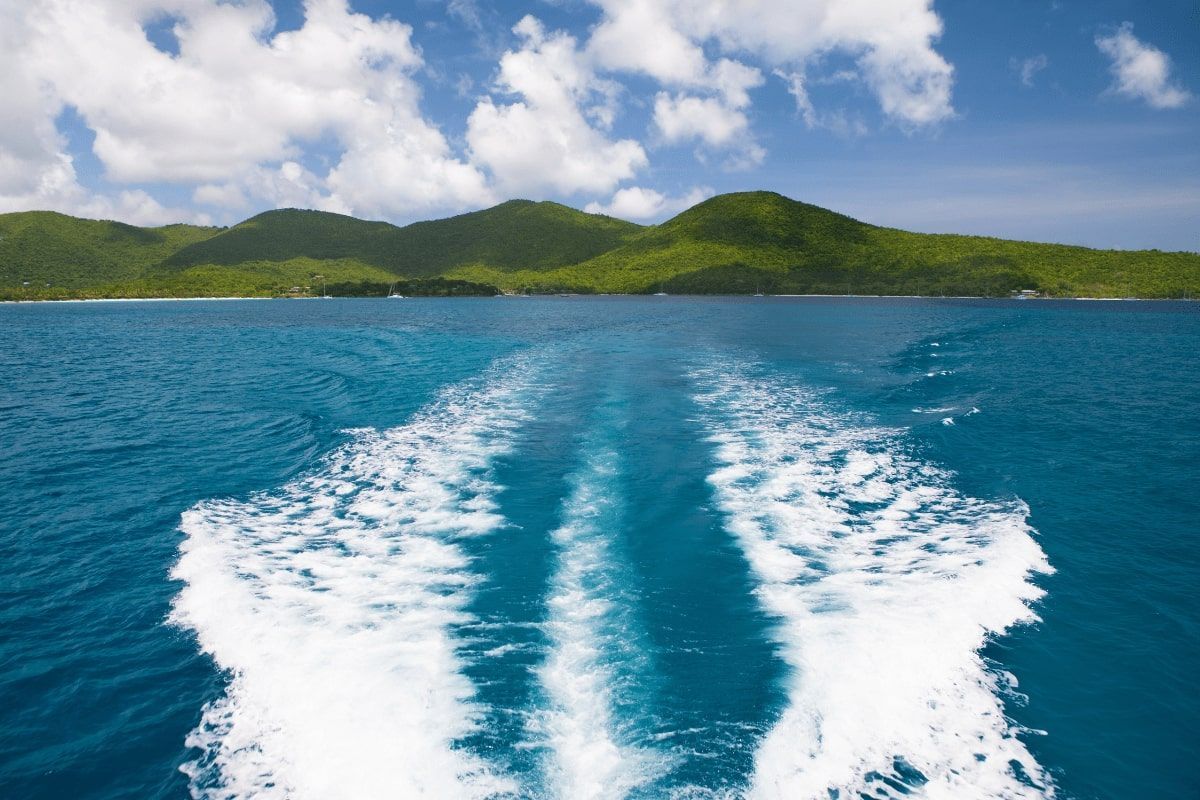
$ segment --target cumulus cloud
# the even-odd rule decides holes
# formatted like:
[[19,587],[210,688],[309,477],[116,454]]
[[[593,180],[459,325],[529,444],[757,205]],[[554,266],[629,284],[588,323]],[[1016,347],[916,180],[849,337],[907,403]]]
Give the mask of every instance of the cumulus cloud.
[[[660,145],[695,146],[698,158],[736,168],[759,165],[766,156],[753,131],[753,96],[768,69],[786,77],[805,124],[855,135],[866,128],[839,111],[817,109],[805,90],[832,54],[855,62],[834,77],[868,86],[886,117],[907,128],[935,124],[952,116],[952,67],[933,49],[942,29],[931,0],[791,0],[591,0],[601,17],[582,41],[526,16],[514,29],[518,42],[500,55],[495,74],[469,115],[462,143],[453,143],[424,115],[417,76],[428,69],[406,23],[352,12],[347,0],[304,0],[302,25],[279,32],[269,0],[0,0],[0,208],[98,209],[148,220],[178,210],[156,208],[148,190],[166,182],[187,186],[196,205],[222,215],[261,205],[298,205],[393,218],[482,206],[513,194],[608,195],[649,165],[642,143],[612,133],[628,96],[617,80],[634,73],[653,80],[650,133]],[[58,121],[66,109],[94,134],[93,152],[116,193],[99,197],[83,187]],[[471,31],[493,30],[476,0],[453,0],[446,10]],[[160,50],[146,31],[166,23],[172,47]],[[468,75],[458,92],[479,91]],[[640,195],[641,209],[655,207],[650,195]],[[620,201],[634,211],[634,193]]]
[[1028,87],[1033,87],[1037,74],[1048,67],[1049,61],[1045,54],[1040,54],[1022,59],[1015,58],[1010,59],[1010,67],[1018,76],[1023,86]]
[[711,42],[728,53],[751,54],[775,68],[801,76],[828,55],[841,52],[856,59],[856,76],[873,92],[885,116],[908,128],[938,124],[954,116],[951,98],[953,68],[933,47],[943,28],[930,0],[893,0],[885,4],[872,0],[794,0],[785,4],[770,0],[591,0],[605,13],[588,46],[600,62],[611,68],[644,72],[662,82],[694,87],[711,83],[711,68],[704,56],[703,44]]
[[712,149],[729,153],[726,166],[740,168],[758,165],[766,153],[755,141],[745,109],[751,104],[749,90],[761,84],[763,80],[759,71],[732,60],[722,59],[704,72],[698,82],[690,85],[710,89],[716,93],[698,96],[684,92],[678,93],[661,92],[655,97],[653,123],[665,142],[674,143],[696,139]]
[[197,187],[193,192],[193,201],[198,204],[233,210],[239,210],[248,206],[249,202],[245,194],[239,186],[232,184],[204,184]]
[[[198,183],[196,202],[239,205],[248,194],[274,202],[304,197],[311,206],[350,209],[364,213],[402,214],[428,208],[473,206],[493,199],[482,172],[454,156],[446,139],[419,111],[420,91],[411,74],[423,63],[406,24],[352,13],[344,0],[307,0],[303,27],[271,35],[276,21],[266,0],[227,3],[210,0],[45,0],[28,6],[6,3],[2,8],[6,55],[21,67],[1,79],[18,85],[4,95],[22,97],[22,124],[0,130],[0,151],[31,153],[28,136],[37,138],[37,154],[51,170],[64,153],[53,123],[57,110],[70,105],[95,133],[94,151],[111,181],[128,184],[164,182]],[[333,142],[335,164],[326,175],[298,174],[292,164],[317,141]],[[147,37],[144,26],[165,16],[172,19],[178,54],[159,51]],[[26,175],[36,174],[36,165],[16,170]]]
[[631,220],[647,220],[661,218],[689,208],[713,195],[713,190],[708,187],[696,187],[684,195],[671,198],[653,189],[634,186],[620,189],[616,192],[608,203],[591,202],[583,209],[589,213],[606,215]]
[[490,171],[501,190],[512,193],[553,190],[565,194],[609,191],[648,163],[642,145],[631,139],[612,140],[605,131],[613,122],[616,87],[598,77],[572,37],[564,32],[548,33],[537,19],[527,15],[513,28],[522,41],[521,48],[504,53],[495,86],[497,93],[517,100],[497,103],[491,96],[481,99],[468,119],[467,140],[472,159]]
[[1111,60],[1111,70],[1114,80],[1110,90],[1116,94],[1134,99],[1141,99],[1155,109],[1171,109],[1181,107],[1191,100],[1192,94],[1171,79],[1171,63],[1169,57],[1162,51],[1134,37],[1132,23],[1124,22],[1113,34],[1097,36],[1095,42],[1100,51]]
[[741,112],[727,108],[719,99],[660,93],[656,99],[654,109],[654,120],[665,139],[670,143],[697,137],[713,146],[725,146],[747,131],[748,121]]

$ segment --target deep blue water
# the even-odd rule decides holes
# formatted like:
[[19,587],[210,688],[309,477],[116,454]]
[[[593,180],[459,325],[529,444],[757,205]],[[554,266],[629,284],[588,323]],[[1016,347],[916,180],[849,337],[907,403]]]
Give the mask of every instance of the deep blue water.
[[1039,302],[878,299],[494,298],[0,305],[0,797],[28,798],[223,797],[954,797],[1200,797],[1200,694],[1195,683],[1200,654],[1200,305],[1180,303]]

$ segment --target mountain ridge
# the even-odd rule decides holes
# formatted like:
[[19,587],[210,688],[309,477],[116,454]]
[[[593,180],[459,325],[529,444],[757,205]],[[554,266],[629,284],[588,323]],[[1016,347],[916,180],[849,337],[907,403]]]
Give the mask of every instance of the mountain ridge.
[[322,282],[348,294],[378,294],[397,281],[429,293],[489,293],[507,291],[645,293],[662,289],[677,293],[749,293],[1005,295],[1017,289],[1034,289],[1057,296],[1180,297],[1200,293],[1200,253],[1104,250],[953,234],[924,234],[877,226],[770,191],[718,194],[657,225],[643,226],[605,215],[590,214],[553,201],[510,200],[490,208],[401,226],[316,210],[275,208],[226,228],[177,225],[147,228],[45,212],[0,213],[0,299],[51,299],[59,297],[264,296],[319,293]]

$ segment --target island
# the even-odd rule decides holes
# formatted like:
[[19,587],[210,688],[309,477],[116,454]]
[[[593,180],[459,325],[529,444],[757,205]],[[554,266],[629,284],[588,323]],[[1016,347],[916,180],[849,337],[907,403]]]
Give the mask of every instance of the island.
[[643,226],[604,215],[586,213],[558,203],[513,200],[485,210],[402,226],[320,211],[289,209],[267,211],[228,228],[177,224],[151,229],[39,211],[0,214],[0,300],[37,300],[107,298],[385,296],[452,296],[526,293],[919,295],[923,296],[1192,298],[1200,292],[1200,253],[1111,250],[947,234],[923,234],[877,226],[769,191],[714,196],[658,225]]

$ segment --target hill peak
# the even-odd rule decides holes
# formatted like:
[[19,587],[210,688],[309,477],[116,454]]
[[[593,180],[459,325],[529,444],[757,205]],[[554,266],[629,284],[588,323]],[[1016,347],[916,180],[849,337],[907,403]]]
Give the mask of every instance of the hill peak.
[[369,223],[365,220],[339,213],[313,209],[304,209],[291,207],[266,210],[243,221],[234,227],[240,227],[255,224],[302,221],[324,221],[357,224]]

